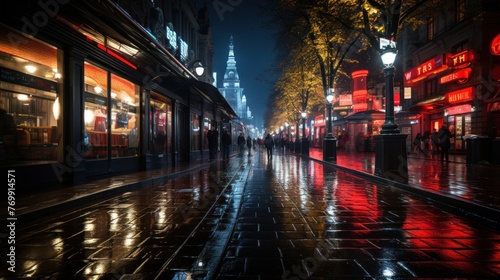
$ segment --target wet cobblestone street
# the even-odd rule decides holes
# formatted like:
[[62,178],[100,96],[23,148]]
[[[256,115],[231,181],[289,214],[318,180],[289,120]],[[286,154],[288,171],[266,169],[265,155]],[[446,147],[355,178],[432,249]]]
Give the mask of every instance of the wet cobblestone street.
[[[287,154],[276,154],[273,159],[268,161],[263,151],[258,150],[253,156],[232,157],[229,162],[215,160],[209,166],[168,181],[161,185],[141,188],[41,218],[19,221],[15,277],[3,266],[1,272],[2,279],[290,279],[337,279],[474,278],[492,279],[500,277],[500,232],[462,216],[448,212],[433,203],[393,187],[374,183],[309,159]],[[7,250],[2,242],[2,253]]]

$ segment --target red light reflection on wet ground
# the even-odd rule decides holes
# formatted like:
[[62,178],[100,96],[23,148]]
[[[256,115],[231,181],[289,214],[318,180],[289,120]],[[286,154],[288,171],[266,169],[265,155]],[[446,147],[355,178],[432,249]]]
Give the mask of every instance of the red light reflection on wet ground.
[[[419,154],[412,153],[408,155],[408,169],[409,179],[408,184],[432,191],[454,196],[500,210],[500,197],[497,190],[498,182],[500,182],[500,168],[496,166],[478,165],[469,165],[465,164],[465,155],[450,155],[452,163],[441,163],[436,157],[426,156]],[[365,153],[337,151],[337,165],[371,174],[374,174],[375,162],[375,153]],[[322,150],[314,148],[310,150],[310,157],[318,159],[323,159]]]

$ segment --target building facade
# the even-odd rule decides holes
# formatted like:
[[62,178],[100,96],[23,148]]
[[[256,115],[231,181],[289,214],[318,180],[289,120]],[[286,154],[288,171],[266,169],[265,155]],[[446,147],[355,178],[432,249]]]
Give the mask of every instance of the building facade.
[[465,152],[467,148],[465,139],[470,135],[491,136],[493,127],[500,126],[500,111],[498,95],[500,88],[500,59],[499,55],[500,11],[497,1],[486,0],[476,1],[456,0],[458,1],[443,1],[443,7],[450,7],[439,14],[428,18],[427,23],[414,30],[408,27],[403,30],[403,40],[398,48],[403,52],[401,58],[404,71],[401,72],[400,80],[403,85],[402,98],[405,109],[420,114],[420,128],[413,132],[412,138],[418,133],[431,133],[434,129],[438,130],[444,124],[453,135],[451,152]]
[[[179,162],[195,161],[207,156],[206,132],[214,126],[238,130],[232,122],[237,116],[225,99],[211,83],[213,44],[209,27],[205,17],[197,12],[193,1],[57,1],[41,2],[20,0],[13,3],[11,8],[2,10],[0,29],[0,115],[2,122],[0,165],[2,169],[15,169],[22,184],[28,188],[33,184],[69,184],[84,181],[89,178],[174,165]],[[196,62],[200,62],[208,68],[201,76],[196,75],[193,68]]]

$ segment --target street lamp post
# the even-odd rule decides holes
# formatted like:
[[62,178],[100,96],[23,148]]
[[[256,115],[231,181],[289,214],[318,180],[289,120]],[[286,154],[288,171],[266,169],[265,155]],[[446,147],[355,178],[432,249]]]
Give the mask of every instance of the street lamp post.
[[301,150],[302,155],[309,155],[309,146],[308,139],[306,136],[306,117],[307,115],[305,111],[304,110],[301,114],[302,118],[302,135]]
[[385,40],[381,40],[381,57],[384,65],[386,105],[385,112],[385,120],[379,135],[374,136],[376,145],[375,174],[389,179],[407,183],[408,179],[407,157],[406,148],[406,141],[407,135],[401,134],[394,120],[394,89],[393,85],[394,75],[394,63],[397,53],[394,41]]
[[284,127],[282,126],[280,126],[280,140],[279,147],[280,151],[284,151],[284,140],[283,136],[284,132]]
[[334,95],[334,88],[329,88],[326,98],[327,102],[326,104],[327,108],[327,133],[324,138],[323,149],[323,160],[336,162],[336,143],[337,139],[333,136],[332,129],[332,121],[333,123],[332,114],[332,110]]
[[289,151],[293,150],[291,148],[291,144],[292,142],[290,136],[290,125],[286,122],[285,121],[285,126],[287,129],[287,145],[286,149]]

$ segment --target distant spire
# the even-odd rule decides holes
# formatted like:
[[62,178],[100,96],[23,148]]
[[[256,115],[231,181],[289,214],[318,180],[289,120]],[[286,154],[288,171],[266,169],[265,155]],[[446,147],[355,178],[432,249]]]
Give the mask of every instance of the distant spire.
[[230,38],[229,51],[227,65],[228,68],[235,68],[236,63],[235,59],[234,48],[233,39],[233,35],[231,35]]

